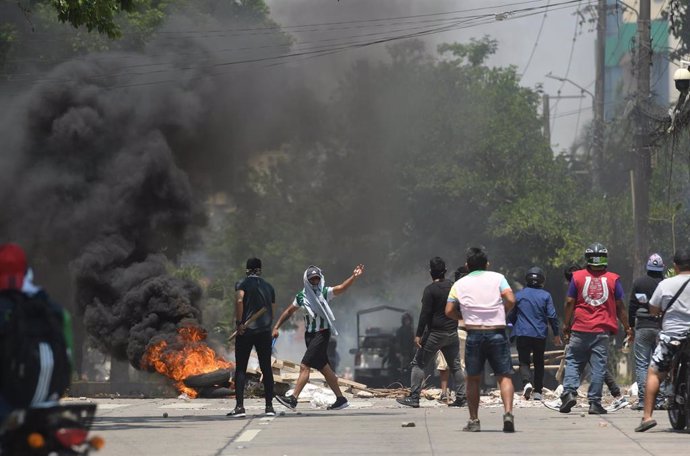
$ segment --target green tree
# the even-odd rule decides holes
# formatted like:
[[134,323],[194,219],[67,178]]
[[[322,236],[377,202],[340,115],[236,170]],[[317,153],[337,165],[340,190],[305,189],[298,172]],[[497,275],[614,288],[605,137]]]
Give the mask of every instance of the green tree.
[[377,284],[383,296],[390,281],[424,264],[433,254],[441,254],[453,266],[461,264],[466,246],[483,243],[496,258],[495,266],[516,276],[532,263],[560,266],[562,261],[581,255],[582,227],[575,222],[584,205],[576,196],[580,187],[563,158],[555,158],[541,133],[542,121],[538,113],[539,99],[537,92],[520,86],[515,68],[490,68],[484,62],[496,49],[495,41],[485,38],[467,43],[440,46],[441,56],[428,55],[418,42],[401,43],[388,49],[392,59],[387,63],[356,62],[346,74],[325,109],[323,132],[314,141],[290,141],[279,151],[270,167],[253,171],[237,201],[238,206],[223,237],[223,250],[227,257],[241,258],[253,253],[272,257],[276,289],[301,287],[299,272],[310,263],[318,261],[333,277],[346,274],[355,262],[362,261],[381,277]]

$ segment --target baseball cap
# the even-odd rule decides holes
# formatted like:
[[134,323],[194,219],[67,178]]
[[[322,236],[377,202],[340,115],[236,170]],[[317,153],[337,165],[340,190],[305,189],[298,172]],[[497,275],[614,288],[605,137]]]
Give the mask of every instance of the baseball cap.
[[308,280],[314,277],[322,277],[322,275],[321,271],[318,267],[314,266],[311,266],[307,269],[306,274],[307,280]]
[[21,289],[28,266],[27,263],[26,255],[22,248],[16,244],[10,243],[0,245],[0,289]]
[[646,268],[648,271],[652,271],[663,272],[665,268],[664,265],[663,260],[659,254],[653,253],[649,258],[647,262]]

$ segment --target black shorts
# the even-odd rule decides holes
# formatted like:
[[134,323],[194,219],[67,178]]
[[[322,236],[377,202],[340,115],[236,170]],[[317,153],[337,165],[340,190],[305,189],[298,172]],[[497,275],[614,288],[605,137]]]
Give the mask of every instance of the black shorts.
[[329,329],[324,330],[312,333],[309,332],[305,333],[305,341],[307,348],[302,360],[301,363],[311,368],[321,370],[329,362],[327,353],[328,345],[331,333]]

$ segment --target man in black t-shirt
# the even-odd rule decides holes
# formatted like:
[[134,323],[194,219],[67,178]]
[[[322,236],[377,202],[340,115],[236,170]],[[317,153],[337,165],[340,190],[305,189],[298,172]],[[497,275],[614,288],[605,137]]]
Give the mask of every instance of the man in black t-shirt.
[[396,399],[399,404],[415,408],[419,407],[419,398],[424,378],[424,370],[427,364],[435,361],[437,351],[441,351],[455,380],[456,400],[448,406],[457,407],[466,405],[465,378],[461,365],[459,355],[460,344],[457,330],[458,322],[445,316],[445,309],[449,292],[454,283],[445,278],[446,269],[445,262],[439,257],[435,257],[430,260],[430,272],[433,282],[424,289],[422,300],[422,305],[416,335],[414,339],[417,349],[411,365],[411,392],[408,397]]
[[[271,362],[272,338],[271,329],[272,325],[273,309],[275,305],[275,292],[272,286],[260,276],[262,271],[262,264],[259,258],[249,258],[246,264],[246,278],[236,285],[236,301],[235,316],[238,334],[235,345],[236,367],[235,373],[236,407],[226,416],[237,417],[242,417],[246,416],[243,399],[246,376],[246,371],[252,347],[256,349],[260,367],[262,374],[265,393],[265,415],[270,416],[276,416],[272,405],[274,385]],[[263,308],[267,309],[265,313],[249,324],[244,323]]]
[[[660,282],[664,279],[663,275],[665,266],[661,257],[657,253],[650,255],[646,266],[647,274],[634,280],[629,302],[629,324],[635,330],[634,353],[636,369],[636,378],[638,386],[638,403],[631,408],[634,410],[643,410],[647,373],[653,352],[656,346],[658,335],[661,329],[661,316],[651,314],[649,308],[649,301]],[[659,399],[658,403],[663,402],[663,398]]]

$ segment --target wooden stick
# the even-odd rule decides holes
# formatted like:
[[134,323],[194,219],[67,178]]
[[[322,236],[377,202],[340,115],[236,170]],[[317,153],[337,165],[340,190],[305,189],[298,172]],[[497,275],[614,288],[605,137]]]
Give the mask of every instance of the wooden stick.
[[[247,325],[251,324],[253,322],[261,316],[267,311],[266,307],[262,307],[261,309],[254,314],[243,323],[242,324],[246,326]],[[228,339],[228,342],[232,341],[236,336],[237,336],[238,332],[237,330],[232,333]]]
[[560,361],[560,363],[557,371],[555,375],[555,378],[557,382],[562,383],[563,381],[565,365],[565,358],[567,347],[568,346],[565,347],[563,357]]

